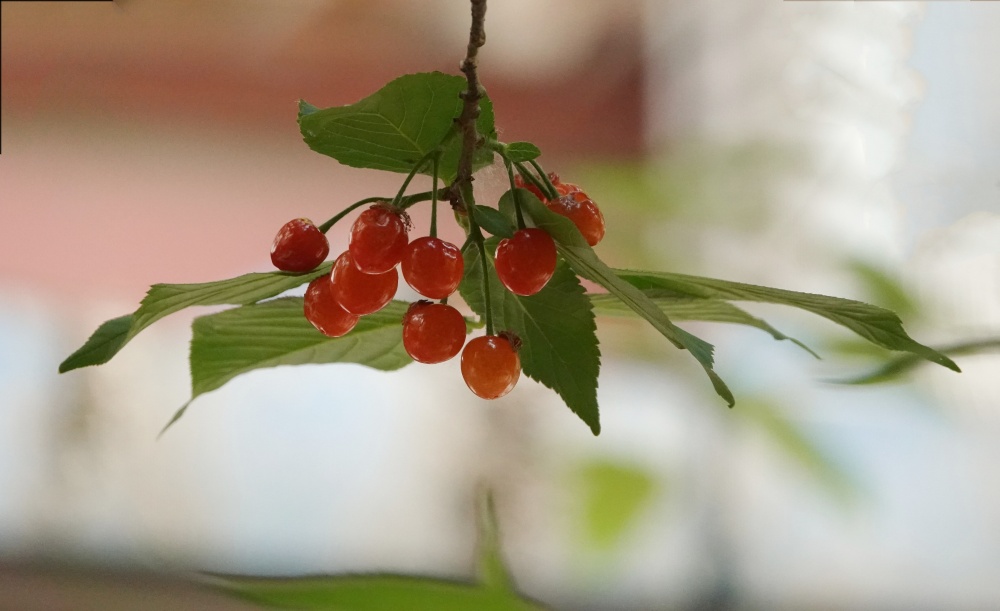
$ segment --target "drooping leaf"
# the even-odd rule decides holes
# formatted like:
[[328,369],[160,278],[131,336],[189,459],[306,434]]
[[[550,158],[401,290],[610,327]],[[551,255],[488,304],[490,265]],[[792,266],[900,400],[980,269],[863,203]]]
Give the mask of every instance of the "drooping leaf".
[[354,611],[544,611],[545,607],[510,592],[485,588],[474,584],[426,577],[395,575],[343,575],[339,576],[295,578],[260,578],[229,576],[221,576],[209,579],[209,584],[247,600],[270,607],[289,608],[306,610]]
[[[907,353],[888,360],[880,366],[866,373],[843,379],[831,380],[835,383],[853,385],[864,385],[896,381],[926,361],[919,355]],[[1000,351],[1000,337],[980,340],[975,340],[938,348],[938,352],[951,356],[961,356]]]
[[[495,331],[512,330],[523,340],[519,354],[524,374],[552,389],[563,399],[567,406],[587,424],[596,436],[601,431],[596,393],[600,359],[595,323],[591,305],[578,279],[564,262],[560,262],[548,284],[537,294],[527,297],[514,295],[501,285],[493,267],[489,266],[490,293]],[[465,275],[459,289],[464,301],[481,317],[485,317],[485,304],[482,291],[482,267],[478,249],[472,244],[465,251]],[[487,255],[491,260],[498,238],[487,240]]]
[[888,349],[909,352],[937,363],[955,371],[960,371],[957,365],[946,356],[915,341],[907,335],[898,316],[889,310],[858,301],[848,299],[680,274],[626,270],[614,270],[619,277],[639,289],[646,290],[659,289],[679,296],[773,303],[796,307],[824,317],[853,331],[866,340]]
[[477,545],[477,566],[480,583],[487,589],[507,591],[514,591],[513,580],[502,557],[501,540],[495,505],[492,494],[487,490],[483,490],[478,494]]
[[69,356],[58,368],[61,373],[82,367],[106,363],[142,330],[166,316],[191,306],[212,305],[245,305],[275,296],[330,271],[330,264],[325,264],[307,274],[296,274],[284,272],[252,273],[220,281],[192,284],[157,284],[152,286],[135,313],[110,320],[102,324],[82,347]]
[[[774,339],[791,341],[815,357],[820,358],[818,354],[800,341],[784,334],[765,321],[728,302],[716,299],[701,299],[663,295],[657,290],[648,290],[643,292],[669,317],[674,320],[690,320],[742,324],[757,328],[770,334]],[[589,294],[596,315],[635,317],[636,313],[611,294]]]
[[396,370],[412,362],[402,346],[402,318],[408,303],[394,301],[378,312],[362,317],[351,332],[341,338],[329,338],[318,331],[303,317],[303,299],[298,297],[288,297],[232,309],[197,318],[192,325],[193,334],[190,358],[192,381],[192,399],[221,386],[238,375],[260,368],[289,365],[342,362],[356,363],[385,371]]
[[734,397],[724,382],[713,369],[713,345],[676,326],[662,310],[639,289],[618,277],[613,270],[600,260],[580,233],[572,221],[550,210],[529,191],[519,188],[518,194],[523,210],[536,226],[543,228],[556,240],[558,250],[576,273],[585,278],[598,283],[648,322],[676,346],[687,349],[703,367],[717,393],[731,406],[735,403]]
[[[443,146],[439,169],[440,176],[448,182],[455,177],[461,142],[452,126],[461,111],[463,102],[459,96],[466,86],[465,78],[438,72],[405,75],[393,80],[371,95],[353,104],[321,109],[300,100],[298,121],[303,138],[312,150],[331,157],[348,166],[406,173],[424,156],[438,146]],[[495,138],[494,117],[491,101],[485,95],[481,101],[477,130],[488,138]],[[474,155],[474,170],[492,164],[493,152],[486,147],[480,147]],[[432,174],[431,164],[426,164],[421,173]]]
[[506,156],[510,161],[514,163],[531,161],[541,155],[540,148],[529,142],[514,142],[506,145],[505,150]]

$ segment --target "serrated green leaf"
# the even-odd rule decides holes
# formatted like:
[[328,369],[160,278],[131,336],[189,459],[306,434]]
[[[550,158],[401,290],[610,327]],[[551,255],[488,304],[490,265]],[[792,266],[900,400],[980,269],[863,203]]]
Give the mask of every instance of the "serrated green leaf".
[[157,284],[152,286],[135,313],[107,321],[100,326],[85,344],[61,363],[59,369],[60,373],[83,367],[106,363],[142,330],[166,316],[191,306],[212,305],[244,305],[275,296],[285,291],[310,281],[324,273],[328,273],[332,264],[325,264],[307,274],[294,274],[286,272],[252,273],[220,281],[192,284]]
[[531,161],[541,155],[540,149],[531,142],[515,142],[507,144],[505,148],[505,152],[507,159],[514,163]]
[[475,210],[476,220],[480,227],[492,235],[506,238],[513,236],[514,228],[508,218],[496,209],[486,206],[476,205]]
[[[742,324],[763,330],[777,340],[787,340],[797,345],[815,357],[820,359],[819,355],[802,342],[781,332],[762,319],[753,316],[744,310],[728,302],[716,299],[702,299],[661,295],[657,290],[642,291],[666,314],[673,320],[688,320]],[[625,317],[635,317],[636,313],[611,294],[589,294],[596,315],[601,315]]]
[[[591,305],[578,279],[564,262],[560,261],[552,278],[539,293],[526,297],[517,296],[505,289],[497,277],[493,265],[489,266],[490,293],[495,330],[511,329],[523,340],[519,354],[524,374],[552,389],[563,399],[567,406],[587,424],[596,436],[601,431],[596,393],[600,361],[595,321]],[[482,291],[482,269],[478,249],[472,244],[465,252],[465,275],[459,289],[464,301],[481,317],[485,317],[485,302]],[[487,239],[487,256],[491,259],[499,239]]]
[[713,345],[676,326],[662,310],[639,289],[618,277],[613,270],[600,260],[580,233],[572,221],[550,210],[527,190],[519,189],[518,194],[523,210],[536,226],[543,228],[555,239],[559,251],[576,273],[582,277],[598,283],[647,321],[676,346],[687,349],[703,367],[717,393],[731,406],[735,403],[734,397],[724,382],[713,370]]
[[[439,166],[439,175],[447,182],[455,177],[461,142],[452,126],[460,113],[463,102],[458,95],[468,86],[464,78],[437,72],[403,75],[390,82],[378,91],[354,104],[318,110],[304,101],[300,102],[299,123],[302,136],[312,150],[331,157],[348,166],[408,173],[417,161],[439,146],[443,146]],[[483,94],[476,129],[487,138],[495,138],[494,115],[491,101]],[[474,155],[474,170],[492,164],[493,152],[486,147],[481,147]],[[420,172],[430,175],[433,171],[428,163]]]
[[197,318],[192,325],[193,334],[190,357],[192,381],[192,399],[221,386],[238,375],[261,368],[312,363],[351,362],[386,371],[396,370],[412,362],[402,346],[402,317],[409,304],[395,300],[378,312],[362,317],[351,332],[341,338],[329,338],[318,331],[303,317],[303,299],[298,297],[287,297],[252,305],[244,306]]
[[826,318],[853,331],[869,342],[888,349],[909,352],[956,371],[960,371],[957,365],[946,356],[915,341],[907,335],[898,316],[889,310],[858,301],[848,299],[680,274],[626,270],[614,270],[618,276],[637,288],[644,290],[657,289],[681,296],[770,303],[786,305],[805,310]]
[[218,576],[209,580],[209,584],[245,599],[268,606],[309,610],[354,611],[544,611],[545,607],[507,591],[484,588],[474,584],[424,577],[393,575],[345,575],[341,576],[294,578],[254,578],[230,576]]

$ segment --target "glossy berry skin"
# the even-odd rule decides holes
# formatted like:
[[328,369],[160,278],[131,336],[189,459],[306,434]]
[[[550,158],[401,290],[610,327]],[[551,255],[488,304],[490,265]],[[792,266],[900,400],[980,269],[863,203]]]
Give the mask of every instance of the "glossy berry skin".
[[605,232],[605,223],[602,213],[595,203],[582,191],[577,190],[561,196],[555,200],[548,202],[549,209],[572,220],[589,245],[593,247],[603,239]]
[[503,285],[513,293],[522,296],[528,296],[538,293],[553,275],[557,261],[556,248],[554,242],[547,232],[539,228],[527,228],[516,231],[512,237],[502,240],[497,247],[495,258],[495,265],[498,277]]
[[458,311],[450,305],[419,301],[411,305],[403,319],[403,344],[407,353],[418,362],[431,364],[444,362],[456,356],[462,349],[466,335],[466,321]]
[[327,238],[308,218],[298,218],[290,221],[281,227],[274,239],[271,250],[271,261],[278,270],[294,272],[303,272],[312,270],[325,260],[329,252],[329,244]]
[[392,268],[387,272],[380,274],[368,274],[360,271],[354,263],[350,251],[345,251],[336,259],[331,274],[333,287],[332,293],[337,302],[347,311],[360,316],[376,312],[389,303],[396,291],[398,284],[398,272]]
[[471,340],[462,352],[461,367],[463,377],[470,390],[479,397],[485,399],[494,399],[504,396],[514,388],[521,372],[519,356],[507,338],[500,336],[481,336]]
[[350,232],[349,250],[355,264],[360,271],[371,274],[379,274],[387,272],[399,264],[408,242],[407,227],[408,223],[405,214],[386,204],[376,204],[361,213],[354,223]]
[[409,286],[422,295],[431,299],[444,299],[456,290],[462,278],[464,270],[464,261],[460,249],[453,244],[435,237],[425,236],[412,241],[406,247],[400,266],[403,277]]
[[349,313],[337,302],[332,293],[333,286],[330,275],[325,274],[310,282],[304,297],[304,314],[306,318],[317,330],[330,337],[340,337],[352,330],[359,320],[359,316]]

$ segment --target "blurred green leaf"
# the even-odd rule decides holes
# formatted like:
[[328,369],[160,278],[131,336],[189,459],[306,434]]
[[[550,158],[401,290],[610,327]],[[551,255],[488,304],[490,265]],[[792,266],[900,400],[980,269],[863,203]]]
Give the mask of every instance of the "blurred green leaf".
[[768,436],[778,450],[809,473],[817,483],[842,502],[854,501],[860,490],[850,473],[831,460],[794,422],[787,418],[783,410],[768,401],[751,399],[742,403],[740,409],[735,411],[738,416],[757,427]]
[[425,577],[390,575],[344,576],[294,578],[256,578],[225,576],[212,578],[209,583],[245,599],[271,607],[307,610],[355,611],[543,611],[544,607],[510,592],[485,588],[472,584]]
[[[300,100],[298,120],[302,137],[312,150],[331,157],[344,165],[406,173],[425,155],[440,145],[444,146],[439,166],[440,177],[449,182],[455,177],[461,142],[453,128],[454,121],[460,114],[463,102],[459,95],[467,86],[465,78],[437,72],[404,75],[391,81],[376,92],[354,104],[323,109],[318,108]],[[491,101],[485,94],[480,103],[480,114],[476,124],[480,135],[495,139],[494,114]],[[474,170],[492,164],[493,152],[487,147],[482,147],[474,154]],[[432,174],[431,164],[426,164],[421,173]]]
[[957,365],[946,356],[915,341],[907,335],[898,316],[889,310],[854,300],[694,276],[679,274],[625,270],[615,270],[620,277],[639,289],[646,290],[658,289],[679,296],[773,303],[796,307],[824,317],[853,331],[865,339],[877,345],[894,350],[911,352],[955,371],[960,371]]
[[492,235],[505,238],[513,236],[514,228],[510,220],[497,209],[480,205],[476,205],[474,209],[477,223],[485,230]]
[[520,162],[527,162],[540,156],[541,152],[539,148],[530,142],[514,142],[506,145],[505,150],[506,156],[510,161],[515,163]]
[[[691,320],[742,324],[754,327],[769,333],[774,339],[791,341],[815,357],[820,358],[814,351],[798,340],[782,333],[763,320],[755,317],[738,307],[725,301],[714,299],[701,299],[661,295],[660,291],[654,289],[643,292],[666,314],[674,320]],[[626,317],[635,317],[636,313],[611,294],[589,294],[595,313],[599,315]]]
[[[911,354],[905,354],[891,359],[869,372],[849,378],[830,380],[834,383],[852,385],[863,385],[899,381],[904,375],[925,362],[921,357]],[[956,357],[991,352],[1000,350],[1000,338],[991,338],[960,343],[938,348],[938,352]]]
[[110,320],[102,324],[81,348],[68,357],[58,368],[61,373],[82,367],[106,363],[134,337],[147,327],[166,316],[191,306],[210,305],[245,305],[275,296],[330,271],[331,264],[327,263],[313,271],[303,274],[284,272],[252,273],[225,280],[193,284],[157,284],[152,286],[135,313]]
[[556,240],[559,252],[577,274],[601,285],[647,321],[676,346],[687,349],[701,364],[717,392],[731,407],[735,402],[732,393],[713,369],[713,346],[673,324],[669,317],[639,289],[618,277],[614,271],[601,261],[587,243],[572,221],[550,210],[527,190],[519,189],[518,194],[524,212],[528,214],[535,225],[544,229]]
[[478,499],[478,518],[477,522],[478,538],[478,569],[480,581],[485,588],[496,590],[513,591],[513,582],[502,557],[501,540],[493,495],[487,491],[482,491]]
[[[600,359],[595,323],[591,305],[579,280],[564,262],[559,262],[552,278],[540,292],[528,297],[515,296],[500,283],[493,266],[489,265],[489,280],[494,326],[497,331],[509,329],[517,333],[523,343],[519,354],[524,374],[552,389],[563,399],[567,406],[587,424],[596,436],[601,431],[596,393]],[[465,275],[459,288],[460,293],[468,305],[481,317],[486,316],[482,288],[482,267],[478,250],[473,244],[465,250]],[[487,256],[491,259],[499,239],[487,239]]]
[[859,259],[855,259],[849,262],[848,267],[862,283],[867,294],[871,296],[872,300],[884,304],[889,309],[897,313],[900,317],[908,318],[917,314],[918,309],[916,304],[900,282],[874,264]]
[[581,498],[579,506],[585,540],[588,546],[599,552],[608,552],[619,546],[623,538],[635,524],[642,512],[648,509],[657,491],[657,482],[647,470],[637,466],[606,459],[592,459],[578,465],[572,474],[575,487]]

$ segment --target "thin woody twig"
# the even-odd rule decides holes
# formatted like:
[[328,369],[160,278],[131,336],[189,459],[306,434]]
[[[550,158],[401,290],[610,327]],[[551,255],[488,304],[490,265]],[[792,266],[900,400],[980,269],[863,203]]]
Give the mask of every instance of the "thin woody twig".
[[484,25],[486,9],[486,0],[470,0],[472,19],[466,56],[461,65],[461,70],[466,76],[468,87],[461,95],[464,102],[462,111],[457,121],[462,137],[462,144],[454,190],[461,198],[464,194],[464,186],[472,182],[473,160],[479,137],[476,127],[476,121],[479,115],[479,104],[482,94],[477,71],[477,61],[478,49],[484,45],[486,40]]

